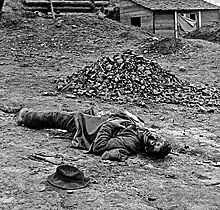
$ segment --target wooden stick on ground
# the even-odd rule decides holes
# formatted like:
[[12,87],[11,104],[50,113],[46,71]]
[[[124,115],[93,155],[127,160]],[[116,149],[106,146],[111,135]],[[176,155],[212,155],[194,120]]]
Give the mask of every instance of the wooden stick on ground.
[[53,4],[52,0],[50,0],[50,5],[53,19],[55,19],[55,15],[54,11]]
[[179,154],[174,152],[171,152],[169,153],[177,156],[179,156]]

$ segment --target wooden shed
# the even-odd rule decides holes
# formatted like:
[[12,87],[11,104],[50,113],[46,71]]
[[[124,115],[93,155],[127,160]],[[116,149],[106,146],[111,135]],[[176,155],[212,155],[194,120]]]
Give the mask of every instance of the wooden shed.
[[208,25],[220,22],[220,7],[217,6],[202,0],[120,0],[120,20],[122,24],[132,25],[146,28],[156,34],[169,35],[174,34],[177,38],[180,31],[185,30],[188,32],[202,26]]

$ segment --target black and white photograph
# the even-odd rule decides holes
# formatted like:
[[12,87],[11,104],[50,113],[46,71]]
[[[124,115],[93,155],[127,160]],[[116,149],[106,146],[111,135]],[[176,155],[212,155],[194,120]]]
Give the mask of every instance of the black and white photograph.
[[220,210],[220,0],[0,0],[0,210],[180,210]]

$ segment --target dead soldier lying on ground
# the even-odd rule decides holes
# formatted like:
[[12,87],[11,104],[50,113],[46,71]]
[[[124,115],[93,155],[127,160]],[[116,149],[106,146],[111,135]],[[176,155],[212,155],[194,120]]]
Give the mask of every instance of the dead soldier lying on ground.
[[144,126],[144,122],[139,118],[126,111],[122,112],[104,114],[98,113],[96,116],[92,107],[84,112],[80,112],[72,114],[56,112],[39,112],[23,109],[19,112],[18,119],[18,125],[23,125],[29,128],[40,129],[47,128],[62,129],[72,133],[73,134],[72,147],[85,150],[89,153],[101,156],[103,159],[123,161],[127,159],[128,156],[143,153],[149,156],[153,156],[157,158],[163,158],[169,154],[171,150],[171,145],[163,138],[151,132]]

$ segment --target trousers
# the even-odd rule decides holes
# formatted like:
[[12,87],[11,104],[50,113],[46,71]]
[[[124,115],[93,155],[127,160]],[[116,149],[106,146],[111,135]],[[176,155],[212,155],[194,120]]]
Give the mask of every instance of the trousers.
[[76,132],[75,121],[75,114],[69,114],[57,112],[44,112],[28,111],[30,112],[26,112],[23,117],[22,124],[26,127],[35,129],[39,129],[50,128],[68,130],[66,131],[70,132],[74,134]]

